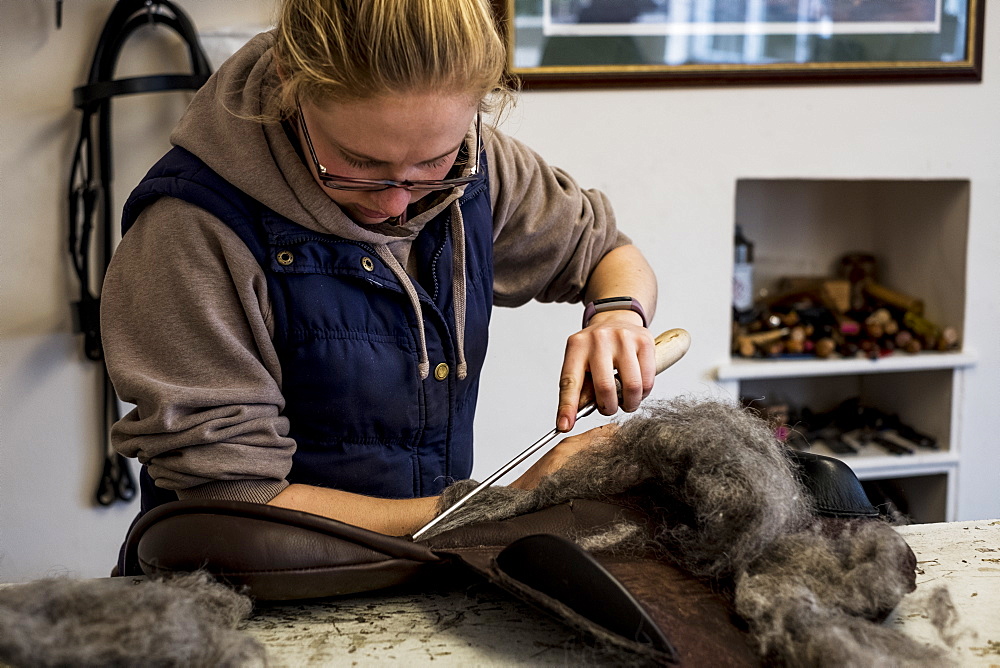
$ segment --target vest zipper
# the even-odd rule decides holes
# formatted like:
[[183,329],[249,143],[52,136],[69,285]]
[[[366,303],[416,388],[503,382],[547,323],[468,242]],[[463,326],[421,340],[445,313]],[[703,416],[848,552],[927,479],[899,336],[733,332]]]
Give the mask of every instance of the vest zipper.
[[444,240],[433,255],[430,268],[434,286],[432,298],[435,304],[440,292],[440,283],[437,272],[438,264],[450,236],[450,214],[449,216],[449,225],[445,225],[444,236]]

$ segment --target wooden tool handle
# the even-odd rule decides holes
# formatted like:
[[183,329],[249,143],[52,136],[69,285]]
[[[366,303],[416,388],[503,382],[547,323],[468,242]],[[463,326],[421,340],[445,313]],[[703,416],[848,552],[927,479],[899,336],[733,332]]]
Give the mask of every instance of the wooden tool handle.
[[[687,330],[675,328],[663,332],[654,339],[655,346],[654,350],[656,370],[657,375],[681,359],[690,347],[691,338]],[[581,408],[577,418],[588,415],[595,409],[593,388],[588,384],[581,395],[580,400]],[[621,380],[616,372],[615,381],[619,404],[623,402]]]
[[656,373],[658,374],[678,361],[688,351],[691,341],[689,333],[685,329],[676,328],[665,331],[655,338],[655,349]]

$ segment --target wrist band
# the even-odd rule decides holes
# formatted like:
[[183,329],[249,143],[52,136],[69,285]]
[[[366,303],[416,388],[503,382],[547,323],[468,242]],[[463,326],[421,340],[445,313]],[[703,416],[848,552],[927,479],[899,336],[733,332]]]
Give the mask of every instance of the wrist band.
[[647,319],[641,304],[634,298],[627,296],[619,296],[595,300],[587,304],[583,317],[582,328],[586,328],[594,315],[602,312],[616,310],[630,310],[639,314],[642,320],[643,326],[648,327]]

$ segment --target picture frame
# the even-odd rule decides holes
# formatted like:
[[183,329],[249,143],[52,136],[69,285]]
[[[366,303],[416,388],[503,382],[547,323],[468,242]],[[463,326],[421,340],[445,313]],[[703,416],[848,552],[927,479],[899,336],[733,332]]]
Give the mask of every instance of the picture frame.
[[911,0],[887,2],[883,0],[490,0],[508,47],[508,73],[519,78],[524,89],[607,87],[947,81],[979,82],[982,78],[985,0]]

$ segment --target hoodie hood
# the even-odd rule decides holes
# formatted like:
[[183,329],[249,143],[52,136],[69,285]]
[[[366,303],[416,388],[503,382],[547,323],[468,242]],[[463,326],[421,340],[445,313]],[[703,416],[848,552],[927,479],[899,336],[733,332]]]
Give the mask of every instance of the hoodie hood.
[[[465,378],[464,332],[465,324],[465,258],[463,221],[458,201],[464,191],[463,186],[420,201],[426,207],[398,226],[382,225],[364,226],[355,222],[333,201],[316,181],[281,123],[261,123],[260,119],[278,82],[273,51],[275,39],[270,31],[256,36],[224,63],[197,93],[171,136],[171,142],[195,155],[226,180],[277,213],[310,230],[372,245],[381,259],[391,268],[409,297],[415,313],[419,331],[420,356],[419,373],[423,380],[429,373],[423,320],[418,293],[406,269],[411,242],[427,222],[450,206],[454,264],[455,342],[458,355],[458,378]],[[475,151],[474,136],[466,139],[467,150]]]

